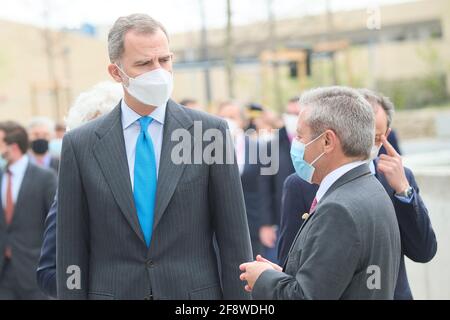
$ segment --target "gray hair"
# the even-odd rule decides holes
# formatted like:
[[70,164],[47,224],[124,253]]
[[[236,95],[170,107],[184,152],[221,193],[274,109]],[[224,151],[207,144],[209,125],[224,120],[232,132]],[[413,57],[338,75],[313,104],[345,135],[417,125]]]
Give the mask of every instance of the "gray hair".
[[363,160],[368,158],[375,139],[375,119],[373,110],[369,103],[353,88],[335,86],[315,89],[305,92],[300,98],[300,104],[310,108],[309,116],[305,121],[310,127],[314,138],[318,136],[327,130],[333,130],[340,140],[343,152],[347,157],[361,157]]
[[166,30],[162,24],[146,14],[133,14],[118,18],[109,32],[108,37],[108,48],[109,56],[111,63],[115,63],[121,58],[124,51],[124,42],[125,36],[127,32],[132,30],[144,34],[154,34],[159,29],[163,31],[165,35],[169,38]]
[[371,90],[364,88],[362,88],[358,90],[371,105],[376,109],[377,105],[382,107],[385,112],[387,116],[387,127],[390,128],[392,123],[395,110],[394,104],[392,102],[388,97],[384,96],[380,93],[377,93]]
[[29,130],[30,130],[36,127],[40,127],[42,126],[47,127],[50,133],[53,134],[55,130],[55,122],[49,118],[47,117],[35,117],[29,122],[28,129]]
[[77,98],[74,104],[70,109],[65,121],[69,131],[85,123],[109,112],[115,107],[123,96],[122,86],[120,84],[111,82],[101,82],[88,91],[81,93]]

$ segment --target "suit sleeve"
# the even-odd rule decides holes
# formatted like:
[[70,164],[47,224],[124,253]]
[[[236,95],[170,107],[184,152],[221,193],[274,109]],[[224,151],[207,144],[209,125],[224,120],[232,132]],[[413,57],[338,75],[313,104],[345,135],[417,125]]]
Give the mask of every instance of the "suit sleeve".
[[89,237],[87,213],[85,194],[82,184],[79,168],[70,135],[66,135],[63,140],[58,189],[57,224],[57,293],[58,299],[87,299],[89,271],[88,265],[89,259],[88,241]]
[[45,222],[45,227],[43,243],[37,271],[37,282],[41,290],[47,295],[56,299],[56,226],[57,196],[56,194]]
[[[275,175],[271,174],[267,175],[261,175],[261,169],[266,167],[267,169],[268,165],[267,164],[263,165],[261,162],[261,159],[259,159],[259,149],[258,150],[258,163],[260,168],[259,179],[260,211],[260,227],[265,226],[271,226],[277,224],[275,221],[274,214],[275,210],[274,209],[274,181]],[[273,159],[271,152],[270,143],[267,143],[264,147],[268,153],[269,151],[270,159]],[[262,143],[258,143],[258,148],[262,148],[261,147]]]
[[[232,164],[214,164],[210,165],[209,192],[210,206],[212,214],[212,221],[219,249],[222,274],[222,282],[224,299],[249,299],[250,295],[244,290],[244,286],[239,277],[240,274],[239,265],[244,262],[252,261],[252,251],[242,189],[238,167],[236,163],[233,146],[227,148],[224,142],[224,151],[223,155],[235,160]],[[225,122],[221,122],[219,129],[224,137],[228,136],[231,142]]]
[[49,170],[48,173],[48,178],[46,178],[46,184],[44,192],[45,218],[50,210],[51,207],[54,201],[58,182],[56,173],[53,173],[55,172]]
[[410,185],[414,190],[413,198],[411,203],[405,203],[393,196],[394,205],[401,234],[402,247],[403,251],[407,257],[416,262],[428,262],[435,256],[437,249],[437,243],[435,234],[432,227],[430,219],[428,215],[428,211],[420,195],[419,189],[413,174],[409,169],[404,169]]
[[[347,209],[336,203],[330,203],[322,206],[315,214],[319,214],[312,223],[298,261],[288,259],[288,264],[293,263],[298,264],[298,270],[294,276],[273,270],[265,270],[257,280],[253,288],[252,295],[254,299],[286,300],[307,299],[339,299],[351,280],[359,262],[361,246],[357,229],[351,216]],[[299,256],[294,253],[292,257]]]

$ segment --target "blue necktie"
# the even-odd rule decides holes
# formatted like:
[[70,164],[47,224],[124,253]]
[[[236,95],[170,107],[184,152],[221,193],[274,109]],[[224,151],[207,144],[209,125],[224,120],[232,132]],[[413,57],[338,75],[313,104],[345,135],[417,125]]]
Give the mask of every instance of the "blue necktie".
[[156,195],[157,181],[156,159],[153,144],[150,136],[147,130],[149,125],[153,119],[149,117],[143,117],[139,119],[141,130],[136,143],[136,152],[134,170],[134,196],[138,217],[145,241],[149,248],[152,235],[154,216],[154,211]]

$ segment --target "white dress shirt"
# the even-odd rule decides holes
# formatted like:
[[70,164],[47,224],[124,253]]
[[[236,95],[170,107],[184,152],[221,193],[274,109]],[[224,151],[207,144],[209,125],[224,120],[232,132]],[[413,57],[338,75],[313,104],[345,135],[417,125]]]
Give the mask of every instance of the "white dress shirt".
[[[122,98],[121,107],[123,131],[128,164],[130,177],[132,188],[134,188],[134,169],[137,139],[141,131],[139,120],[142,116],[137,113],[128,106]],[[162,144],[164,122],[166,110],[166,105],[158,107],[149,115],[153,120],[148,127],[147,131],[151,137],[155,153],[157,174],[159,170],[159,166]]]
[[[12,174],[12,193],[14,204],[16,203],[17,199],[23,179],[25,173],[29,163],[29,159],[27,155],[24,155],[17,161],[8,167]],[[3,208],[6,208],[6,197],[8,181],[8,175],[6,169],[2,176],[1,192],[2,198],[2,202]]]
[[328,174],[322,181],[316,194],[316,199],[318,203],[319,203],[322,198],[329,189],[338,179],[351,170],[365,163],[367,163],[367,161],[356,161],[344,165],[336,169]]
[[235,138],[235,142],[236,158],[240,174],[241,176],[243,173],[245,164],[246,152],[247,152],[246,147],[245,137],[244,133],[241,132],[237,134]]

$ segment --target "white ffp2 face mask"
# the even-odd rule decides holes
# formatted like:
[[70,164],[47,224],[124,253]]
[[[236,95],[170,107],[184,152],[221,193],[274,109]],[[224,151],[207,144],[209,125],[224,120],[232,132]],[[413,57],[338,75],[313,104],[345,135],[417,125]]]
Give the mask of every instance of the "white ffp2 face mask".
[[369,158],[368,160],[371,161],[375,160],[377,158],[381,148],[381,144],[380,146],[373,145],[375,146],[372,146]]
[[134,78],[129,77],[120,67],[116,65],[119,69],[128,79],[128,86],[124,86],[130,95],[131,95],[143,104],[156,107],[160,107],[165,105],[171,96],[173,89],[173,75],[164,69],[160,68],[147,72]]

